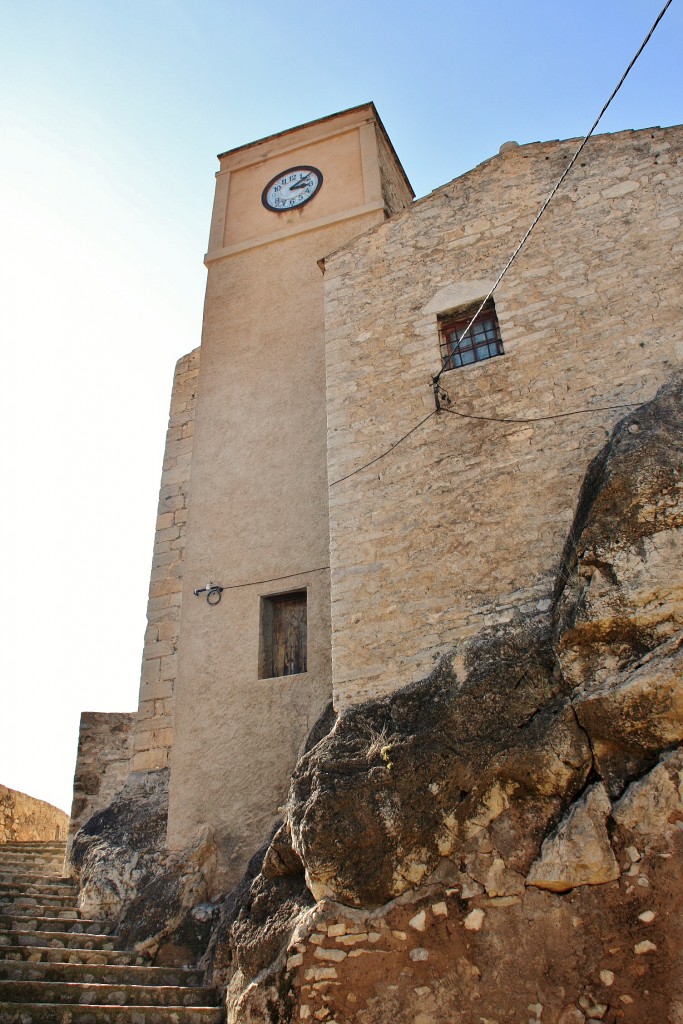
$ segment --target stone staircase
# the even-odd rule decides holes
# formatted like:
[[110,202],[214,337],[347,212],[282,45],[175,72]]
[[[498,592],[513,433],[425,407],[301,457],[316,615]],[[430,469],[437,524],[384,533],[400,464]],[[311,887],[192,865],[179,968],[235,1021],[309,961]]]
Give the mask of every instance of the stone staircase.
[[83,918],[77,908],[77,887],[62,874],[66,844],[58,842],[0,843],[0,1024],[156,1024],[220,1024],[225,1020],[217,992],[201,986],[201,973],[189,970],[150,966],[142,956],[123,949],[107,923]]

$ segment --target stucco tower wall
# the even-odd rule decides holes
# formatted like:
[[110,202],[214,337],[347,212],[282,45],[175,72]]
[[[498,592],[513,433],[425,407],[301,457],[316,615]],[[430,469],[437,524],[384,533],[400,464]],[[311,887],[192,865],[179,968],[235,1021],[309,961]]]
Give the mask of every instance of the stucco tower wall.
[[[393,200],[383,194],[375,110],[370,104],[221,156],[212,221],[195,434],[179,651],[176,725],[171,763],[168,840],[171,847],[183,846],[197,828],[209,823],[217,835],[220,857],[217,885],[236,882],[254,851],[266,840],[287,792],[291,772],[305,737],[331,696],[323,276],[319,264],[327,253],[383,221]],[[261,598],[302,589],[307,595],[308,658],[306,672],[259,679],[259,638]],[[278,214],[266,209],[260,198],[267,183],[287,168],[312,165],[323,173],[323,187],[308,204]],[[210,582],[224,586],[221,602],[212,607],[192,592]],[[410,202],[409,185],[403,184],[403,203]]]
[[145,771],[167,767],[173,739],[174,699],[189,493],[189,484],[193,442],[195,405],[200,354],[198,348],[176,362],[160,490],[147,612],[147,625],[143,652],[138,710],[134,731],[131,771]]
[[[270,245],[210,266],[207,290],[187,554],[187,572],[183,602],[176,732],[173,750],[169,818],[169,844],[181,846],[205,821],[213,824],[226,857],[225,870],[236,878],[255,849],[264,841],[288,789],[290,774],[305,737],[331,697],[329,585],[329,543],[326,478],[322,275],[317,263],[328,247],[313,233]],[[307,590],[308,666],[305,674],[267,679],[258,679],[260,597],[301,589]],[[211,581],[227,587],[281,576],[290,578],[224,590],[220,603],[212,607],[191,592]],[[271,292],[280,296],[276,305],[267,302]],[[344,240],[343,227],[335,235]]]
[[[585,408],[589,414],[530,423],[496,423],[441,414],[426,423],[383,460],[330,489],[332,628],[335,703],[339,707],[385,693],[426,675],[449,645],[489,624],[547,607],[583,474],[612,427],[629,409],[602,411],[601,406],[647,401],[681,361],[681,212],[683,130],[677,126],[594,138],[494,296],[506,355],[445,373],[440,382],[453,398],[453,410],[485,417],[545,417]],[[332,483],[382,453],[435,407],[429,381],[440,366],[437,315],[484,297],[577,145],[573,140],[511,148],[424,199],[325,260],[329,478]]]

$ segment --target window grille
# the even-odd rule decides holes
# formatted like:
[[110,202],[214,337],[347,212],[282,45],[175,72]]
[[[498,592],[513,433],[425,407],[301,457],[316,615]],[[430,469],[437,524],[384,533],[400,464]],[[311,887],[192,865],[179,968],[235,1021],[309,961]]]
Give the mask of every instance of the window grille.
[[493,300],[491,298],[485,305],[468,330],[466,330],[480,303],[475,304],[468,309],[444,317],[440,324],[440,343],[442,362],[445,371],[460,367],[504,354],[503,345]]

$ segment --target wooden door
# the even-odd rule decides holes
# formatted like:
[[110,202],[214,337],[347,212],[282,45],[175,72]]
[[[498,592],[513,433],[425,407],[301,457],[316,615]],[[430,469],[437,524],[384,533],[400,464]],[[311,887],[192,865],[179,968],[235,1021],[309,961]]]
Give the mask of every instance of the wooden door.
[[273,599],[272,638],[272,676],[282,676],[306,672],[307,668],[307,618],[306,593],[287,594]]

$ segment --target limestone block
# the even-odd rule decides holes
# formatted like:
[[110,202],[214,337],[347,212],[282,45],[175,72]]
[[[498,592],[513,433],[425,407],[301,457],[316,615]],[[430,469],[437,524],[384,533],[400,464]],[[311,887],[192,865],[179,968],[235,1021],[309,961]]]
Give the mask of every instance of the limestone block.
[[611,805],[604,785],[600,783],[590,787],[583,797],[573,805],[568,814],[554,834],[544,841],[539,859],[532,865],[527,878],[527,884],[554,891],[562,892],[579,885],[596,885],[615,880],[621,873],[610,843],[606,825],[611,809]]
[[654,838],[674,832],[676,821],[683,821],[683,748],[663,755],[659,764],[641,779],[631,784],[621,798],[613,805],[612,814],[617,825],[633,833]]

